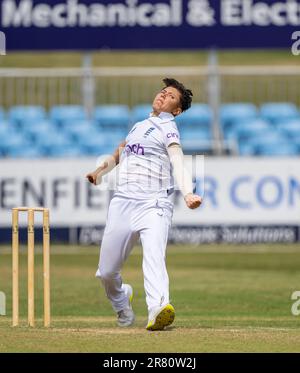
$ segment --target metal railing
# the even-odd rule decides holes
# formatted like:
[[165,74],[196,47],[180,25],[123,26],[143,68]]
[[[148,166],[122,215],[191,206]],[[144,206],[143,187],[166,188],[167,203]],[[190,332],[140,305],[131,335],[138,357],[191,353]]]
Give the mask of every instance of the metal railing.
[[41,105],[48,109],[53,105],[66,104],[84,104],[87,95],[93,95],[93,104],[117,103],[132,106],[142,103],[151,103],[162,78],[166,76],[172,76],[184,82],[194,93],[194,102],[209,102],[209,82],[211,78],[217,76],[220,82],[220,103],[241,101],[250,102],[259,105],[265,102],[275,101],[287,101],[300,105],[300,67],[292,66],[246,66],[242,67],[234,66],[222,67],[217,65],[213,71],[209,66],[205,67],[192,66],[190,67],[124,67],[86,68],[22,69],[4,68],[0,69],[0,106],[6,109],[15,105]]
[[55,105],[68,104],[84,105],[90,114],[95,105],[108,104],[125,104],[131,107],[138,104],[151,103],[163,78],[167,76],[183,81],[185,85],[193,90],[195,102],[207,103],[212,107],[214,115],[214,135],[215,153],[221,154],[220,143],[222,143],[222,135],[219,130],[219,108],[222,103],[233,102],[251,102],[258,106],[266,102],[290,102],[300,105],[300,66],[218,66],[216,56],[212,55],[208,65],[204,66],[174,67],[95,67],[88,63],[81,68],[39,68],[22,69],[6,68],[0,69],[0,106],[6,110],[15,105],[41,105],[47,109]]
[[41,105],[49,109],[52,105],[69,104],[84,104],[87,94],[93,96],[93,103],[98,104],[125,104],[132,106],[142,103],[152,103],[153,94],[157,92],[161,79],[166,76],[173,76],[184,81],[195,93],[195,99],[202,102],[206,102],[206,92],[205,88],[207,69],[198,67],[176,67],[154,68],[137,67],[107,68],[94,68],[30,69],[0,69],[0,106],[7,108],[16,105]]

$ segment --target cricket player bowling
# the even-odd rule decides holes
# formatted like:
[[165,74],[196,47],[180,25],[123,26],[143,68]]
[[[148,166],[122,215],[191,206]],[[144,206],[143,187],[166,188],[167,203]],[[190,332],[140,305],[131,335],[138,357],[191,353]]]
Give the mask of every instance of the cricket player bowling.
[[86,175],[87,179],[95,185],[100,184],[103,176],[119,164],[118,180],[116,190],[109,206],[106,225],[101,245],[99,265],[95,276],[100,278],[117,317],[118,325],[122,327],[127,327],[133,325],[135,317],[132,306],[133,290],[129,284],[124,284],[121,275],[122,265],[128,257],[136,240],[140,238],[143,250],[143,263],[144,285],[148,310],[148,322],[146,329],[150,331],[162,330],[173,322],[175,317],[175,311],[169,300],[169,280],[166,265],[166,252],[169,229],[171,225],[173,210],[173,205],[168,197],[177,185],[181,192],[188,208],[194,209],[200,206],[202,200],[200,196],[193,194],[192,177],[184,166],[184,158],[180,142],[180,136],[174,119],[183,112],[190,108],[193,94],[190,90],[185,88],[183,84],[172,78],[165,78],[163,88],[155,97],[152,105],[153,110],[149,117],[142,121],[135,124],[124,141],[119,145],[114,154],[110,156],[93,172]]

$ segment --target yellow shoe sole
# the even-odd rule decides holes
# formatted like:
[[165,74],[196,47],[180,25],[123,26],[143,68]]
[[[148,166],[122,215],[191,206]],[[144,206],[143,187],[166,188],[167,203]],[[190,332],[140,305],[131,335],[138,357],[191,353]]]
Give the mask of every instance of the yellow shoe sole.
[[133,291],[131,295],[129,298],[130,304],[132,303],[133,299]]
[[147,326],[146,329],[150,331],[162,330],[167,326],[171,325],[173,322],[175,318],[175,311],[174,307],[170,304],[168,304],[161,310],[154,320],[150,321]]

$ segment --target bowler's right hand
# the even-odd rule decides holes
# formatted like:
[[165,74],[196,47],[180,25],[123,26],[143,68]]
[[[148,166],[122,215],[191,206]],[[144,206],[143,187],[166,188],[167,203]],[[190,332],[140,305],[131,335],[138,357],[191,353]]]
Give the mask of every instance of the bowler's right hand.
[[188,208],[192,209],[196,209],[197,208],[201,205],[202,201],[202,199],[201,197],[197,195],[192,193],[188,193],[184,198],[185,201]]

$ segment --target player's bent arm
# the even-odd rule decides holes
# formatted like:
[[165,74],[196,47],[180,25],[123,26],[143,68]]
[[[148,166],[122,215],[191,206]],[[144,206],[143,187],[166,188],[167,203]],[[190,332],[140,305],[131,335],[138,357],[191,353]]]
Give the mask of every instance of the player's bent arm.
[[97,185],[101,183],[102,179],[103,176],[108,173],[116,167],[119,163],[120,154],[121,150],[122,149],[126,146],[126,142],[124,140],[123,142],[119,144],[119,145],[113,154],[107,157],[96,170],[86,175],[86,177],[92,184]]
[[192,177],[189,172],[186,168],[184,164],[184,155],[182,149],[180,145],[175,143],[171,143],[167,149],[170,160],[173,167],[173,173],[177,184],[180,190],[184,197],[187,206],[192,209],[199,207],[202,202],[202,200],[200,196],[193,194]]

